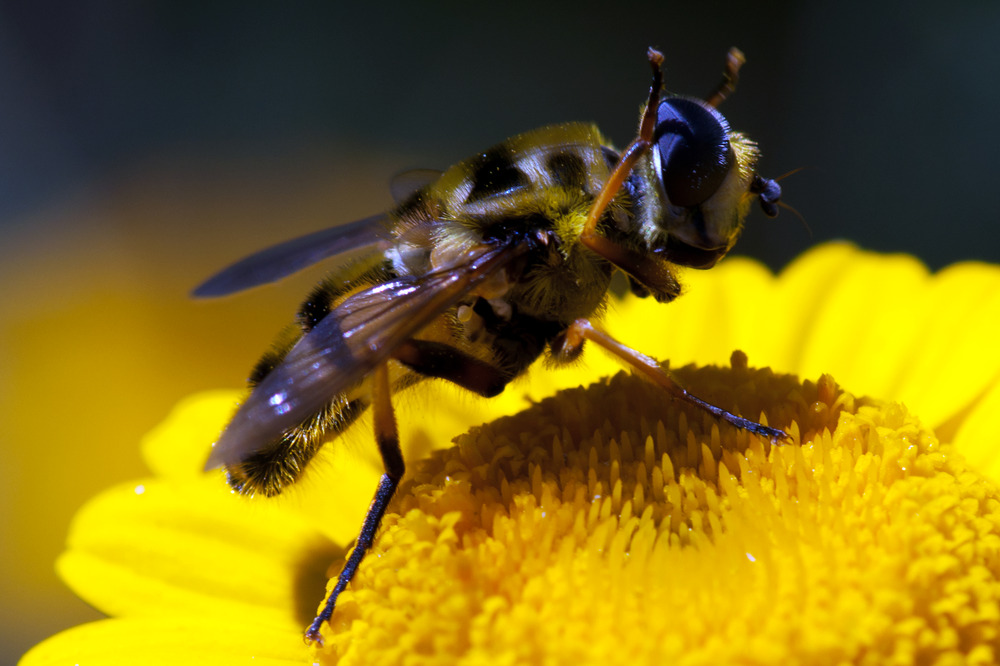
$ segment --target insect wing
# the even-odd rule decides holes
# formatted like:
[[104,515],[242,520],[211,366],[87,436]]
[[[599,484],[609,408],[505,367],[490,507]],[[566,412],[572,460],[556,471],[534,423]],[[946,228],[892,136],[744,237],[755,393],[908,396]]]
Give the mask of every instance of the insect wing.
[[523,243],[501,246],[479,246],[468,253],[460,264],[417,277],[405,277],[377,285],[352,295],[328,314],[291,349],[281,363],[260,382],[241,406],[213,448],[205,469],[239,463],[281,436],[286,430],[301,423],[325,407],[334,396],[351,388],[403,343],[464,297],[479,284],[501,269],[524,250]]
[[277,281],[326,258],[350,252],[371,252],[384,251],[391,246],[390,219],[385,213],[351,223],[325,229],[281,243],[253,254],[227,267],[204,282],[192,291],[192,295],[198,298],[223,296],[261,285]]
[[399,173],[392,177],[389,187],[393,200],[400,205],[418,191],[430,185],[439,179],[443,172],[435,169],[411,169]]

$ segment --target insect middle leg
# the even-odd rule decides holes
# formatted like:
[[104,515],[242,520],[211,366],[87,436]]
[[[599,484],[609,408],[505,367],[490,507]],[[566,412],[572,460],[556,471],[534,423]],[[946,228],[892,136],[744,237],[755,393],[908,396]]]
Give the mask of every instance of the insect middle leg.
[[324,607],[307,629],[305,636],[306,640],[322,645],[321,625],[331,618],[337,599],[354,576],[361,562],[371,547],[380,523],[405,471],[405,465],[399,443],[398,432],[392,405],[387,363],[381,363],[373,372],[372,406],[375,436],[383,461],[385,471],[381,477],[375,494],[364,520],[353,550],[338,577],[337,582]]
[[391,355],[406,366],[424,376],[444,379],[484,397],[493,397],[499,394],[510,380],[511,376],[495,366],[465,353],[448,344],[435,341],[412,339],[400,345]]
[[570,358],[578,354],[585,341],[590,340],[613,354],[646,379],[667,391],[672,397],[699,408],[736,427],[770,439],[774,441],[787,440],[790,436],[782,431],[733,414],[719,407],[705,401],[690,393],[671,378],[656,360],[623,344],[604,332],[598,329],[587,319],[576,319],[567,329],[564,334],[553,343],[553,350],[557,357]]

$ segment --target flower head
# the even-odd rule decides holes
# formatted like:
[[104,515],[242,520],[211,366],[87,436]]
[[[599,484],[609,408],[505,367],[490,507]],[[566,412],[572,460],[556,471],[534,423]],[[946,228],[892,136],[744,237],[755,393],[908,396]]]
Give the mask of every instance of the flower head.
[[[325,648],[306,648],[300,632],[316,608],[325,573],[336,574],[375,484],[379,468],[335,448],[299,495],[274,502],[248,501],[227,492],[219,476],[198,474],[205,448],[230,413],[234,393],[199,396],[187,401],[147,442],[146,453],[156,478],[107,491],[80,511],[59,569],[78,594],[115,618],[63,632],[28,654],[26,665],[100,657],[104,663],[254,660],[275,663],[694,663],[993,663],[1000,645],[1000,497],[997,485],[965,460],[989,467],[989,416],[981,412],[999,400],[992,348],[977,367],[954,369],[1000,314],[995,302],[946,326],[922,309],[924,302],[945,306],[940,282],[1000,280],[993,268],[957,269],[931,279],[910,260],[878,258],[836,245],[808,255],[776,279],[754,264],[737,260],[689,281],[691,293],[655,316],[684,324],[649,326],[653,311],[645,302],[630,302],[607,322],[617,336],[645,351],[681,362],[724,363],[734,347],[748,350],[751,362],[802,371],[811,381],[749,368],[744,354],[734,354],[728,367],[680,367],[676,378],[697,396],[789,431],[794,442],[779,446],[718,423],[623,373],[579,389],[612,365],[597,356],[588,371],[533,375],[496,402],[462,402],[456,413],[492,421],[457,438],[450,410],[431,426],[402,417],[411,467],[375,542],[325,630]],[[878,397],[927,408],[927,412],[846,392],[814,366],[821,364]],[[865,303],[874,285],[893,285],[879,308]],[[939,366],[901,352],[891,343],[936,357]],[[961,378],[962,386],[939,384],[946,377]],[[614,330],[627,319],[636,329]]]
[[942,445],[901,407],[866,404],[839,390],[827,375],[815,384],[738,366],[733,369],[684,369],[677,374],[699,394],[770,404],[769,421],[792,427],[797,442],[777,447],[680,408],[636,378],[620,375],[584,389],[568,390],[525,411],[459,437],[456,447],[434,454],[413,474],[366,565],[342,600],[324,654],[345,663],[400,663],[419,656],[429,663],[453,663],[461,659],[493,663],[785,663],[916,662],[963,656],[991,660],[998,630],[1000,511],[996,485],[970,472],[950,446]]

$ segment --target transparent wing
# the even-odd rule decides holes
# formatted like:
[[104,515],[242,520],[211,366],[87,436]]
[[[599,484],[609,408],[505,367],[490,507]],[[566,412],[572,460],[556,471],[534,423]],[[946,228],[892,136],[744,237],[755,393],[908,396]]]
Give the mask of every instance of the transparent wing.
[[351,388],[403,343],[464,297],[478,285],[525,251],[528,244],[522,242],[501,246],[479,246],[469,251],[459,264],[419,277],[405,277],[370,287],[349,297],[326,316],[290,350],[282,362],[259,383],[238,410],[212,450],[206,469],[239,463],[277,438],[286,430],[301,423],[322,409],[335,395]]
[[394,201],[398,204],[402,203],[419,190],[433,183],[442,175],[443,171],[431,169],[412,169],[398,173],[390,179],[390,191]]
[[383,252],[392,245],[388,214],[380,214],[351,223],[322,230],[281,243],[253,254],[233,264],[211,277],[193,290],[192,296],[200,298],[223,296],[281,279],[326,258],[350,252]]

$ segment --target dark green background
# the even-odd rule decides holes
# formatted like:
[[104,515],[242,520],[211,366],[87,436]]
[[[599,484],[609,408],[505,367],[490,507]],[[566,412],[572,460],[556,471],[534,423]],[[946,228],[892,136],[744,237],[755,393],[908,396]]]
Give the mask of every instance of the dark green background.
[[87,1],[5,4],[0,13],[0,220],[5,226],[23,224],[33,210],[164,155],[194,159],[206,155],[271,165],[306,145],[342,146],[345,160],[359,152],[413,156],[404,163],[385,165],[387,179],[396,168],[446,165],[516,132],[567,119],[594,120],[620,145],[629,141],[646,83],[645,46],[654,44],[666,53],[666,81],[670,90],[702,95],[715,84],[726,48],[738,44],[749,56],[739,91],[723,108],[733,125],[757,138],[765,151],[763,168],[770,176],[805,167],[785,182],[785,200],[803,213],[813,236],[790,214],[772,222],[755,215],[739,250],[779,267],[812,242],[845,237],[871,249],[912,252],[935,268],[967,257],[1000,262],[995,192],[1000,181],[996,124],[1000,3],[982,1],[924,4],[904,2],[658,3],[461,3],[295,4]]

